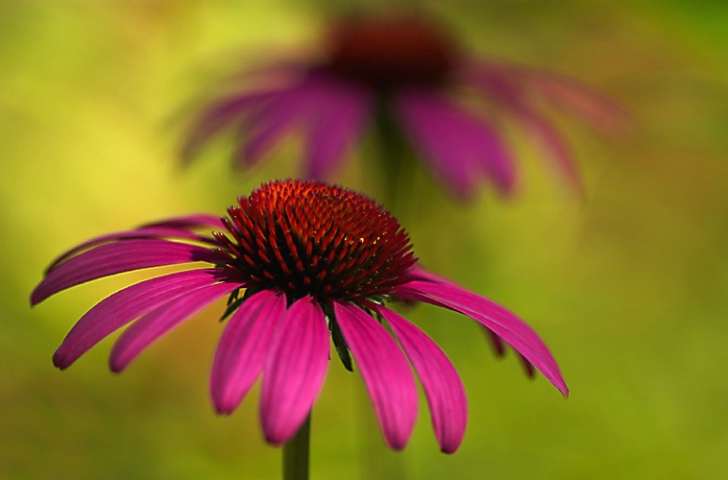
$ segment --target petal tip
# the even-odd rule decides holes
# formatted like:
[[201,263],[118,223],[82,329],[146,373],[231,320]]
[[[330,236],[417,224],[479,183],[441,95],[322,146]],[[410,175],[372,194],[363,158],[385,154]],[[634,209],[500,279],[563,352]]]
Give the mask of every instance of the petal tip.
[[122,362],[116,359],[110,359],[109,364],[109,368],[113,374],[119,374],[124,371],[126,367],[129,364],[126,362]]
[[445,454],[450,455],[454,454],[458,449],[460,445],[459,444],[457,445],[443,445],[440,447],[440,451]]
[[302,427],[302,425],[292,421],[282,422],[279,417],[272,418],[265,416],[261,411],[261,425],[264,437],[267,443],[276,446],[282,446],[291,440],[299,431]]
[[42,291],[41,293],[37,287],[36,289],[34,289],[29,298],[30,306],[33,307],[37,305],[45,299],[49,295],[44,295]]
[[213,400],[213,407],[215,411],[218,415],[224,416],[228,416],[233,413],[236,408],[238,404],[234,405],[229,402],[217,401]]
[[274,446],[283,446],[289,439],[290,435],[286,437],[277,432],[273,433],[269,432],[264,432],[264,436],[267,443]]
[[564,384],[563,386],[559,387],[557,387],[564,397],[564,398],[568,399],[570,395],[570,392],[568,387]]
[[409,438],[398,438],[394,439],[386,438],[386,442],[389,448],[396,451],[402,451],[406,446],[408,442]]
[[74,361],[68,359],[67,355],[60,354],[59,352],[56,352],[52,358],[53,365],[60,370],[64,370],[68,368]]

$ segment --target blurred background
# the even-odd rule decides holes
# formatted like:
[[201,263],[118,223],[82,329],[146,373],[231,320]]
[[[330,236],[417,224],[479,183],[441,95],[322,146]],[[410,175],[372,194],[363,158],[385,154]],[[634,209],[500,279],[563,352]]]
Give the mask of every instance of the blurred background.
[[[515,310],[541,334],[557,357],[572,393],[566,400],[543,378],[525,379],[513,354],[496,360],[473,321],[423,305],[407,313],[444,348],[462,375],[469,397],[470,421],[462,448],[453,456],[439,454],[423,400],[414,436],[403,453],[388,452],[382,445],[361,380],[333,362],[313,417],[312,478],[496,479],[722,479],[728,466],[728,389],[725,368],[728,339],[728,159],[728,7],[717,2],[569,0],[556,3],[533,0],[421,2],[421,6],[452,26],[471,52],[571,75],[612,96],[632,113],[630,132],[617,138],[599,137],[577,123],[560,117],[586,181],[584,197],[566,191],[517,132],[511,132],[525,172],[520,194],[507,202],[487,190],[469,205],[453,203],[423,175],[417,182],[427,208],[402,215],[420,258],[431,268]],[[294,174],[296,145],[282,145],[271,160],[246,173],[230,171],[226,148],[206,152],[203,160],[182,171],[176,163],[179,135],[195,99],[239,62],[266,60],[272,49],[303,48],[316,38],[334,2],[199,0],[0,0],[0,279],[0,479],[274,479],[280,476],[280,450],[264,444],[257,422],[258,388],[231,417],[216,417],[207,396],[207,376],[220,328],[217,309],[197,316],[150,348],[122,376],[111,375],[106,365],[111,341],[105,340],[65,373],[54,369],[49,358],[73,323],[97,300],[145,274],[132,274],[77,287],[30,310],[27,297],[50,260],[63,250],[92,236],[191,211],[219,212],[265,180]],[[377,187],[362,177],[367,161],[361,154],[343,171],[339,181],[367,192]]]

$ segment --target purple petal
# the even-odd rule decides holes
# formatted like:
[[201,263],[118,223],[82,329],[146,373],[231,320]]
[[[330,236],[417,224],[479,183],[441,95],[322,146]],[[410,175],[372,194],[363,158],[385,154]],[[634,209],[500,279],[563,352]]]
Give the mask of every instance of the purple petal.
[[220,217],[207,214],[192,214],[194,215],[181,216],[147,224],[139,228],[160,227],[187,230],[202,228],[210,228],[223,229],[225,228]]
[[[497,335],[489,329],[480,325],[486,334],[497,357],[504,357],[506,353],[505,342]],[[532,364],[524,357],[519,353],[517,353],[519,360],[523,367],[525,374],[532,379],[535,375],[535,370]]]
[[[414,280],[417,279],[422,279],[438,283],[446,283],[457,287],[457,285],[449,280],[431,273],[417,266],[413,266],[408,273],[409,277]],[[487,336],[496,356],[502,357],[506,354],[505,343],[502,338],[497,335],[487,327],[480,325]],[[532,377],[536,374],[533,365],[519,353],[518,355],[527,376]]]
[[500,357],[504,356],[506,352],[505,347],[504,341],[500,337],[494,333],[489,329],[483,326],[483,330],[485,331],[488,338],[496,355],[496,356]]
[[564,76],[551,73],[528,70],[523,70],[522,79],[527,88],[537,93],[543,98],[551,103],[557,108],[576,117],[580,120],[587,122],[596,128],[607,134],[614,134],[624,130],[628,117],[627,112],[610,98],[582,83]]
[[512,313],[495,303],[458,286],[450,282],[437,282],[414,280],[396,288],[395,295],[404,299],[426,302],[456,311],[472,318],[486,327],[509,344],[539,370],[543,373],[545,377],[565,395],[568,395],[568,390],[556,362],[547,347],[534,331],[524,322]]
[[62,369],[67,368],[94,345],[111,333],[142,315],[172,300],[188,294],[196,289],[219,282],[220,273],[216,270],[209,269],[180,272],[144,281],[123,289],[98,303],[75,324],[53,356],[54,365]]
[[256,91],[258,92],[243,93],[220,99],[200,115],[190,130],[190,134],[182,149],[181,156],[184,163],[189,163],[207,141],[217,133],[245,115],[252,109],[257,108],[271,98],[277,92],[265,91]]
[[271,345],[264,369],[260,407],[260,412],[263,431],[268,442],[277,446],[286,442],[297,432],[311,410],[323,384],[329,360],[329,332],[323,309],[310,297],[304,297],[293,304],[282,318]]
[[579,173],[574,162],[570,149],[565,140],[555,127],[544,117],[535,110],[528,108],[522,108],[518,114],[518,119],[522,125],[540,144],[554,164],[556,168],[562,175],[570,187],[578,191],[583,189]]
[[321,95],[321,76],[312,73],[293,85],[276,93],[267,104],[251,117],[251,126],[253,130],[248,139],[242,146],[242,151],[237,154],[238,160],[248,166],[255,164],[273,147],[286,131],[290,130],[295,122],[310,116],[312,111],[318,107],[317,103]]
[[555,127],[540,113],[536,110],[528,99],[527,99],[519,78],[511,78],[490,65],[482,65],[472,64],[462,72],[462,82],[474,87],[491,100],[495,105],[499,106],[512,115],[528,133],[530,137],[538,141],[556,167],[571,187],[578,191],[582,189],[581,180],[568,147],[565,141]]
[[107,234],[93,238],[63,253],[52,262],[46,271],[50,271],[57,265],[72,256],[91,247],[112,241],[139,238],[172,238],[185,239],[205,243],[214,243],[214,238],[189,231],[196,228],[210,227],[221,230],[225,228],[220,218],[203,214],[184,217],[174,218],[144,225],[135,229]]
[[215,257],[215,253],[209,249],[187,244],[154,239],[139,239],[102,245],[69,259],[52,269],[31,294],[31,304],[35,305],[53,294],[76,285],[99,278],[123,272],[152,267],[198,261],[209,261]]
[[441,449],[445,453],[454,453],[462,442],[467,422],[467,401],[464,386],[455,368],[441,349],[422,331],[397,313],[382,306],[371,304],[372,308],[386,319],[418,374],[420,378],[429,404],[434,431]]
[[411,90],[398,95],[396,107],[403,125],[413,140],[413,144],[420,150],[437,177],[443,178],[455,193],[466,198],[472,194],[480,171],[484,170],[503,193],[509,192],[515,184],[515,171],[512,159],[497,133],[483,120],[475,117],[441,97],[436,92],[421,90]]
[[137,320],[121,335],[114,345],[110,358],[110,366],[111,370],[118,373],[125,369],[132,360],[148,346],[158,338],[206,306],[234,290],[239,285],[228,283],[221,283],[203,287],[188,293],[186,296],[176,298],[166,303]]
[[330,87],[326,89],[316,109],[316,118],[313,119],[308,138],[306,169],[304,174],[308,178],[325,179],[344,155],[347,149],[360,135],[364,129],[364,124],[369,117],[373,100],[371,93],[357,86],[346,84],[343,80],[336,82],[332,81]]
[[358,366],[374,406],[375,412],[385,439],[390,448],[401,450],[409,440],[417,414],[417,389],[409,364],[396,343],[387,330],[368,314],[354,305],[338,303],[333,303],[336,321]]
[[213,360],[210,381],[210,388],[213,404],[217,412],[227,414],[235,410],[262,371],[272,335],[285,312],[286,306],[285,296],[276,292],[264,290],[253,295],[244,301],[231,317],[222,335]]
[[518,356],[523,368],[525,373],[528,377],[533,378],[535,375],[535,368],[531,362],[522,355],[523,354],[518,353]]

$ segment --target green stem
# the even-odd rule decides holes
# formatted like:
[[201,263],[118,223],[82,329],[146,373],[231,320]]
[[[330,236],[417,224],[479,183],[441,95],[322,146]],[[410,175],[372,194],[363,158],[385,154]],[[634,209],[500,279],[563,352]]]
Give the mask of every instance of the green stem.
[[308,480],[309,476],[310,426],[311,418],[311,414],[309,414],[297,433],[283,446],[283,480]]
[[415,165],[412,164],[411,154],[407,143],[388,105],[392,102],[385,93],[381,99],[378,108],[377,118],[375,122],[378,147],[377,157],[380,161],[380,166],[383,177],[383,194],[384,206],[396,215],[402,212],[396,211],[401,208],[400,202],[408,198],[411,193],[410,188]]

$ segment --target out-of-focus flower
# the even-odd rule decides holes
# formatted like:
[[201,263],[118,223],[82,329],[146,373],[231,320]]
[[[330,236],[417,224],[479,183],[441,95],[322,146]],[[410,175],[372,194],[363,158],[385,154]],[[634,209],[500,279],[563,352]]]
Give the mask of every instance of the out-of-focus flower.
[[[622,112],[609,100],[578,82],[549,73],[505,63],[473,58],[464,54],[441,25],[425,17],[400,13],[387,15],[353,16],[336,23],[327,36],[321,58],[279,62],[244,76],[247,82],[259,80],[258,87],[242,87],[219,96],[204,108],[193,124],[183,150],[183,158],[188,161],[197,155],[200,149],[223,130],[232,129],[236,136],[235,164],[246,167],[256,164],[287,132],[299,131],[303,139],[305,151],[302,172],[306,178],[327,179],[344,160],[348,151],[372,125],[378,130],[394,127],[398,135],[405,137],[434,177],[441,181],[458,197],[469,198],[483,179],[489,181],[503,194],[511,193],[518,179],[512,152],[507,147],[497,121],[512,120],[539,145],[542,153],[572,187],[580,189],[580,180],[567,144],[554,124],[542,111],[547,104],[603,131],[616,131],[623,121]],[[397,155],[386,155],[386,162],[399,162]]]
[[549,350],[533,330],[507,309],[418,267],[408,236],[396,219],[369,198],[349,190],[319,182],[292,180],[268,183],[243,198],[221,219],[206,215],[181,217],[95,238],[64,253],[51,266],[30,298],[33,305],[69,287],[121,272],[160,266],[193,263],[193,268],[159,276],[129,286],[96,304],[75,324],[53,357],[54,364],[63,370],[110,333],[130,323],[112,348],[109,367],[120,373],[147,346],[209,304],[228,295],[224,329],[213,360],[210,383],[212,401],[218,413],[234,412],[257,378],[262,375],[261,421],[267,442],[280,445],[291,438],[308,415],[320,391],[329,363],[331,341],[346,368],[352,369],[352,356],[369,392],[385,440],[391,448],[402,449],[408,441],[417,415],[417,390],[410,363],[419,376],[429,404],[435,435],[443,452],[455,452],[463,439],[467,414],[465,392],[458,373],[442,351],[426,334],[384,304],[398,300],[428,303],[464,314],[483,325],[501,345],[510,344],[526,362],[542,372],[564,395],[568,391],[558,367]]

